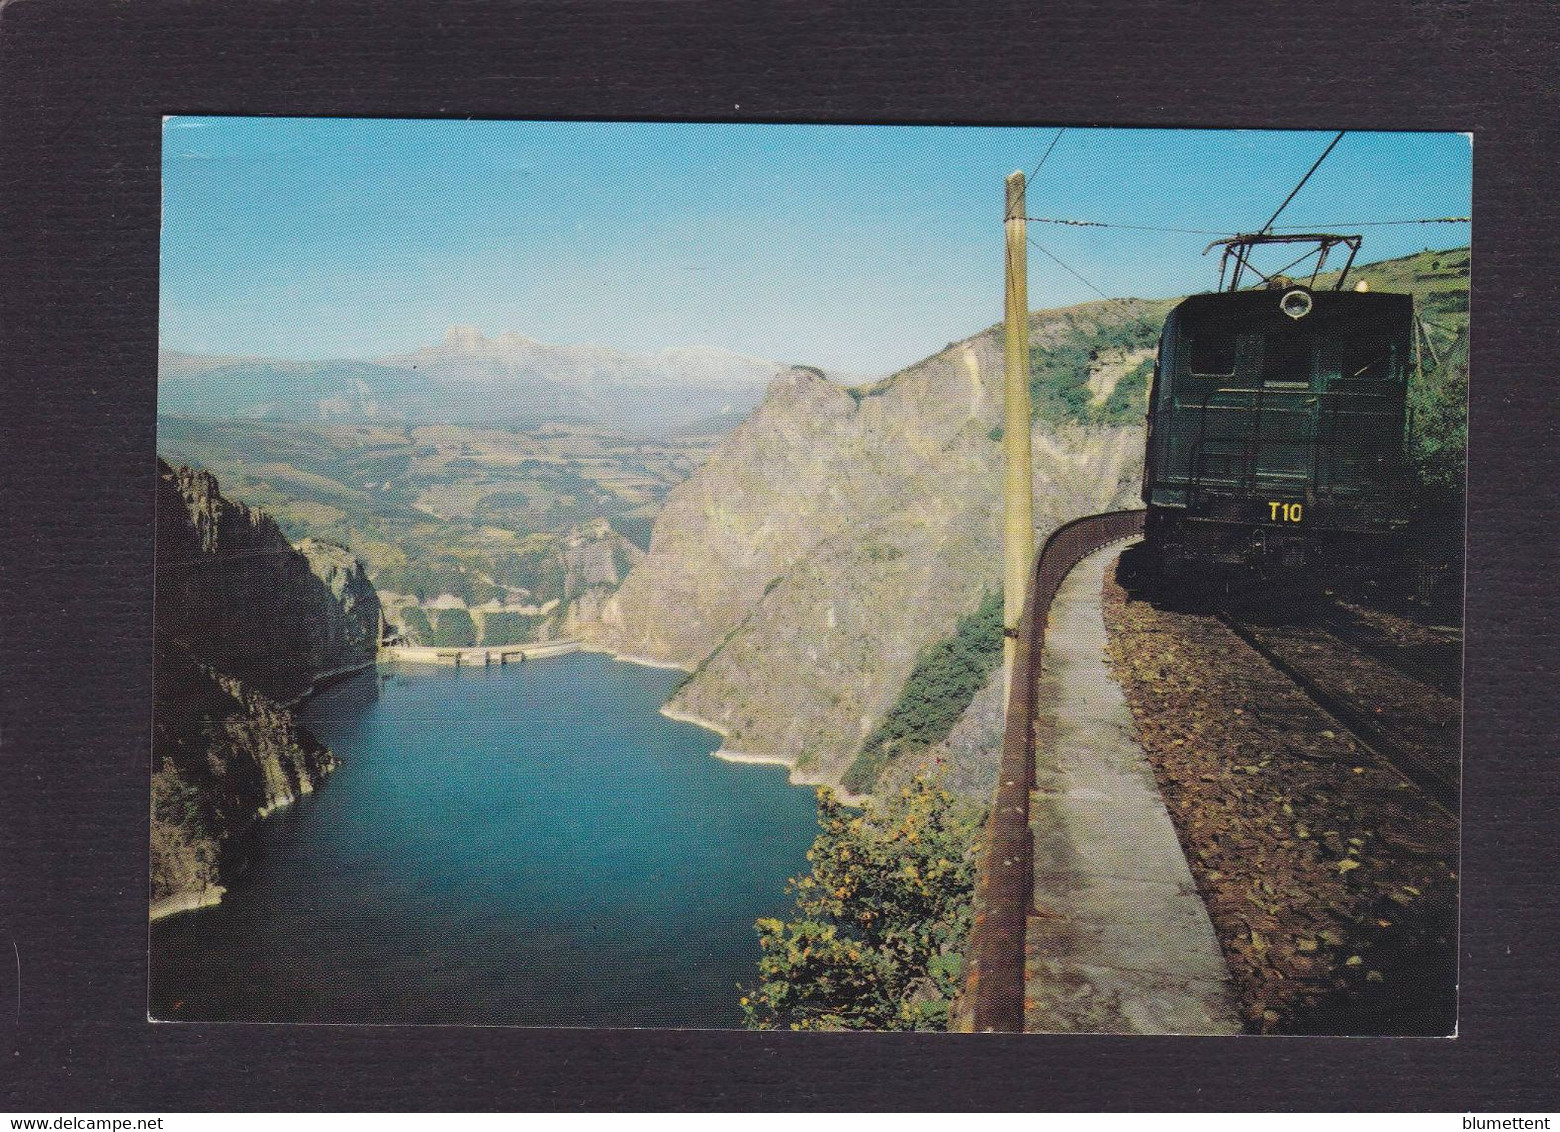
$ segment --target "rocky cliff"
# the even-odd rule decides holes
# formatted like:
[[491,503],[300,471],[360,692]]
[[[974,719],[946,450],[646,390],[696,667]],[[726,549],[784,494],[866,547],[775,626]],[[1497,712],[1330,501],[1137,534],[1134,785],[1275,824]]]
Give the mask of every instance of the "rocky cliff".
[[[1000,328],[995,326],[871,387],[843,389],[812,370],[796,367],[776,378],[759,408],[694,476],[671,493],[655,525],[650,551],[585,631],[600,644],[627,655],[685,666],[692,673],[667,709],[720,728],[728,751],[785,761],[798,781],[836,783],[897,698],[923,648],[952,634],[958,619],[978,607],[982,593],[1000,586],[1002,364]],[[1068,419],[1036,419],[1033,434],[1038,535],[1075,516],[1135,504],[1142,457],[1142,424],[1099,425],[1081,410]],[[1153,326],[1167,304],[1128,301],[1037,313],[1030,329],[1038,351],[1092,341],[1101,329],[1135,322]],[[1084,400],[1103,383],[1093,370],[1123,365],[1121,352],[1083,351],[1076,379]],[[973,765],[960,775],[977,794],[994,770]],[[965,727],[948,738],[967,754],[985,741]],[[1130,419],[1142,420],[1140,395]]]
[[559,553],[564,579],[563,611],[558,623],[559,635],[571,636],[598,621],[602,606],[627,578],[634,567],[644,560],[645,552],[613,529],[607,521],[600,520],[574,530],[563,540]]
[[195,657],[225,673],[239,677],[272,694],[296,695],[316,674],[371,659],[377,646],[380,612],[378,598],[360,563],[345,549],[310,538],[293,547],[268,514],[222,496],[211,473],[160,463],[157,506],[156,624],[159,632],[184,643]]
[[160,638],[155,657],[154,772],[152,781],[151,892],[153,917],[213,903],[223,894],[223,877],[232,869],[227,857],[234,838],[254,819],[313,791],[336,764],[333,754],[300,725],[290,711],[272,698],[193,659],[181,645]]
[[311,791],[335,766],[334,756],[299,724],[283,702],[304,692],[318,676],[372,662],[378,645],[379,601],[359,562],[342,548],[311,539],[293,548],[266,514],[224,498],[211,474],[158,462],[151,890],[153,916],[214,902],[222,894],[222,878],[234,838],[254,819]]
[[[634,566],[645,558],[645,552],[614,529],[605,518],[577,526],[560,536],[534,535],[532,539],[552,539],[533,559],[534,568],[556,595],[543,600],[505,603],[498,599],[470,608],[450,593],[423,605],[413,596],[385,591],[385,616],[390,629],[417,645],[448,645],[453,644],[504,645],[551,641],[576,635],[581,627],[597,623],[602,605],[621,584]],[[442,637],[439,628],[447,615],[459,621],[469,616],[474,623],[475,639],[461,642]]]

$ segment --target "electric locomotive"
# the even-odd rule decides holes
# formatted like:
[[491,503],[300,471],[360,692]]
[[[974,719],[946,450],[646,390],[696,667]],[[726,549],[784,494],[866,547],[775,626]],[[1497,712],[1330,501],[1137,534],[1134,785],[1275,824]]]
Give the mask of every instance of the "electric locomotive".
[[[1343,289],[1360,236],[1261,234],[1215,242],[1224,247],[1220,291],[1189,297],[1171,311],[1162,330],[1150,396],[1142,498],[1146,504],[1145,541],[1150,560],[1164,575],[1186,577],[1226,572],[1222,567],[1253,567],[1264,572],[1322,566],[1331,572],[1379,562],[1392,553],[1407,522],[1406,395],[1415,344],[1412,296]],[[1307,285],[1275,274],[1253,289],[1239,289],[1255,245],[1297,242],[1316,242],[1318,260]],[[1348,262],[1330,289],[1314,286],[1329,249],[1348,246]],[[1224,286],[1225,269],[1234,266],[1229,287]]]

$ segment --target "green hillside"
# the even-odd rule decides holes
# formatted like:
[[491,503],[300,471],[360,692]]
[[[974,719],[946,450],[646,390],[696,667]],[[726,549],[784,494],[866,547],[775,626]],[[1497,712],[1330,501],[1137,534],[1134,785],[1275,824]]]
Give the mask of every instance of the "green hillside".
[[[1352,287],[1364,282],[1372,291],[1411,294],[1420,326],[1420,365],[1410,388],[1409,403],[1412,411],[1411,458],[1430,505],[1460,506],[1466,444],[1471,249],[1432,250],[1352,267],[1345,286]],[[1030,384],[1034,418],[1051,423],[1120,424],[1141,420],[1152,370],[1152,353],[1165,315],[1178,300],[1151,301],[1129,299],[1085,304],[1063,311],[1038,312],[1031,316]],[[1320,290],[1336,284],[1337,271],[1318,276],[1315,285]],[[1102,385],[1105,373],[1114,380]]]
[[[1349,273],[1348,286],[1364,280],[1371,290],[1413,294],[1416,300],[1416,308],[1423,319],[1446,328],[1445,333],[1454,335],[1468,326],[1469,316],[1470,248],[1461,247],[1438,251],[1429,249],[1408,256],[1354,267]],[[1317,287],[1329,287],[1336,281],[1337,272],[1330,272],[1318,278]]]
[[[1364,280],[1371,290],[1412,294],[1422,325],[1422,365],[1411,384],[1410,401],[1413,410],[1412,453],[1424,492],[1423,505],[1441,523],[1446,511],[1460,512],[1466,442],[1469,248],[1431,251],[1357,267],[1349,272],[1348,287]],[[1132,299],[1085,304],[1059,311],[1036,311],[1031,317],[1030,386],[1035,419],[1052,424],[1114,425],[1142,421],[1153,364],[1153,352],[1164,317],[1179,299],[1149,301]],[[930,748],[944,739],[1000,658],[1000,634],[999,602],[986,602],[978,613],[962,618],[951,635],[925,648],[893,707],[873,731],[841,779],[846,789],[869,792],[896,757]],[[858,396],[879,396],[919,367],[856,391]],[[1100,375],[1114,369],[1114,384],[1106,394]],[[1317,279],[1318,289],[1333,286],[1337,272]],[[1000,324],[984,334],[1000,335]]]
[[[1462,511],[1466,459],[1471,256],[1469,247],[1429,250],[1351,270],[1348,286],[1363,279],[1372,290],[1412,294],[1421,329],[1420,371],[1410,387],[1409,403],[1412,414],[1411,455],[1427,509],[1454,515]],[[1337,277],[1330,273],[1318,282],[1330,284]]]
[[648,440],[599,428],[554,424],[531,429],[304,424],[237,420],[212,422],[160,416],[158,450],[170,461],[211,469],[227,494],[268,510],[292,540],[312,536],[351,547],[364,561],[378,589],[430,598],[446,592],[473,604],[518,596],[540,603],[562,597],[565,579],[558,557],[559,540],[576,526],[604,517],[628,540],[646,546],[650,524],[667,491],[701,463],[719,440],[711,433]]

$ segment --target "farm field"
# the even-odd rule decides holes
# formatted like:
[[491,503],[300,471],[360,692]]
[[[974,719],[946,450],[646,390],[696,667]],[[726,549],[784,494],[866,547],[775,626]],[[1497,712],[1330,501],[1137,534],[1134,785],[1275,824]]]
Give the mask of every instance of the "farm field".
[[430,601],[446,594],[473,605],[496,600],[542,604],[565,597],[565,576],[557,552],[570,533],[606,522],[613,533],[640,549],[648,547],[651,525],[666,493],[701,464],[722,437],[716,429],[648,439],[596,427],[557,423],[529,429],[224,421],[209,422],[168,416],[159,418],[158,449],[168,461],[211,469],[227,495],[266,509],[293,541],[310,536],[353,547],[378,589]]

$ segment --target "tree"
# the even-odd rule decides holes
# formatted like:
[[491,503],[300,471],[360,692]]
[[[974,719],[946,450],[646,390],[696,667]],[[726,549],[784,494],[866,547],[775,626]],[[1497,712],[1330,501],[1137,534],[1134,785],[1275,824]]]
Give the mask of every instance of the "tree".
[[544,615],[534,615],[508,611],[485,613],[483,617],[483,645],[508,645],[530,643],[537,639],[540,627],[550,619]]
[[1468,377],[1467,356],[1463,355],[1436,370],[1426,369],[1423,380],[1410,386],[1408,397],[1414,424],[1410,445],[1411,465],[1422,488],[1430,499],[1457,511],[1462,509],[1466,464]]
[[440,611],[432,635],[432,645],[440,647],[470,647],[476,644],[476,630],[474,622],[468,611],[462,608],[451,608]]
[[746,1027],[757,1029],[946,1030],[950,1003],[961,987],[963,954],[972,921],[978,813],[923,775],[883,802],[852,812],[826,786],[817,793],[819,834],[808,854],[812,871],[788,882],[801,918],[787,922],[767,917],[756,922],[761,948],[758,984],[743,989],[741,1003]]
[[427,644],[431,642],[433,637],[432,627],[425,612],[419,606],[409,606],[401,613],[403,628],[413,644]]

